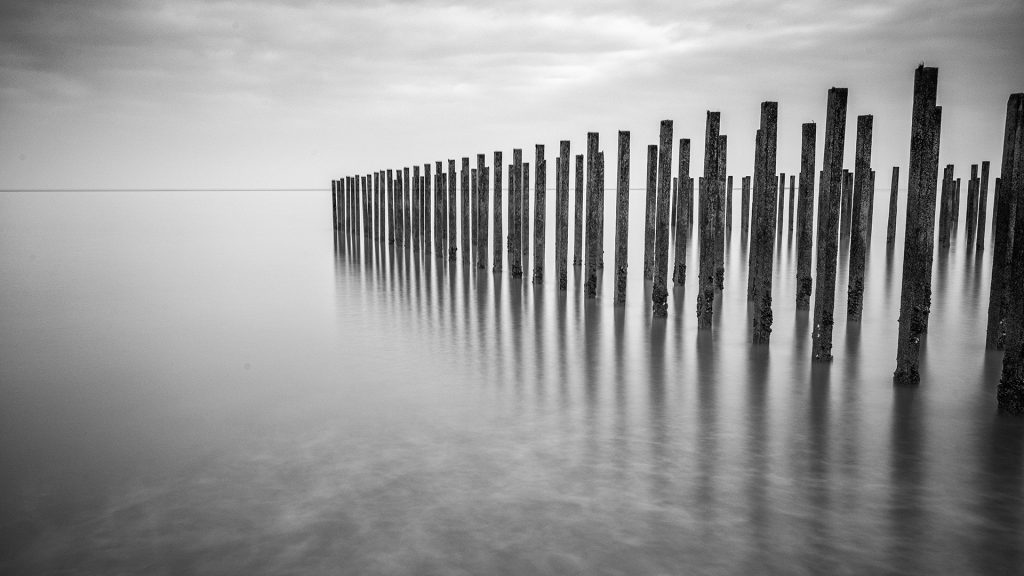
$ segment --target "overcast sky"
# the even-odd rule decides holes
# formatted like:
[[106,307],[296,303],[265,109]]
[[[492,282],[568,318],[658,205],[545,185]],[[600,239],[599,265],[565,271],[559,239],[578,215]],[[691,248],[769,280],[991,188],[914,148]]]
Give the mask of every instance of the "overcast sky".
[[655,143],[660,119],[675,120],[675,138],[693,139],[692,175],[700,172],[706,110],[722,112],[722,133],[729,135],[729,174],[749,174],[760,101],[779,101],[779,171],[797,172],[801,122],[818,122],[819,168],[827,88],[849,87],[847,164],[851,166],[856,115],[874,114],[874,164],[885,187],[892,164],[907,166],[913,71],[920,62],[939,67],[939,104],[943,106],[942,163],[956,163],[958,175],[966,175],[968,163],[992,160],[997,173],[1007,96],[1024,90],[1024,0],[792,1],[504,1],[352,1],[346,2],[228,1],[0,0],[0,188],[327,187],[331,177],[453,158],[521,147],[530,158],[534,144],[546,144],[552,166],[559,139],[571,139],[574,153],[582,152],[586,131],[599,131],[607,159],[614,157],[616,130],[632,130],[634,187],[641,187],[646,144]]

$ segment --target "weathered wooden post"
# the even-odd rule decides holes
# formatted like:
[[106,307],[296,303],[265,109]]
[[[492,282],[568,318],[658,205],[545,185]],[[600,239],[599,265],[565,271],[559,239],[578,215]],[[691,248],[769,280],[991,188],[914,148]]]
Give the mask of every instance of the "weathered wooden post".
[[471,252],[470,243],[472,236],[470,228],[471,207],[471,197],[470,184],[472,177],[468,157],[461,158],[460,184],[461,204],[461,237],[462,263],[464,268],[468,267],[470,262]]
[[392,245],[396,242],[395,231],[395,213],[394,190],[393,169],[386,169],[385,173],[386,185],[387,207],[387,218],[388,244]]
[[790,174],[789,181],[789,191],[788,214],[788,235],[792,237],[794,226],[794,214],[796,202],[795,198],[796,194],[796,176]]
[[582,249],[583,245],[584,205],[584,163],[583,154],[578,154],[575,159],[575,179],[574,202],[574,255],[573,266],[581,266],[583,262]]
[[656,211],[657,199],[657,175],[658,145],[649,145],[647,151],[647,174],[645,204],[644,271],[644,279],[653,280],[655,264],[655,229],[657,217]]
[[373,233],[372,188],[372,175],[368,174],[362,177],[364,220],[365,225],[364,230],[365,237],[368,245],[373,241]]
[[875,170],[871,169],[869,173],[869,181],[867,189],[867,196],[866,200],[867,212],[867,246],[869,253],[873,234],[873,224],[874,220],[873,215],[873,210],[875,195]]
[[997,403],[999,412],[1013,414],[1024,414],[1024,242],[1016,241],[1024,237],[1024,203],[1019,200],[1024,191],[1024,94],[1014,94],[1018,96],[1012,150],[1009,154],[1009,166],[1005,163],[1008,151],[1004,150],[1004,170],[1001,175],[1001,195],[1013,197],[1013,219],[1014,230],[1007,291],[1005,352],[1003,359],[1002,375],[997,390]]
[[817,361],[830,361],[834,320],[835,287],[838,250],[838,238],[842,200],[843,176],[842,172],[848,90],[832,87],[828,93],[821,191],[819,199],[817,249],[816,284],[812,338],[812,360]]
[[[778,102],[763,102],[761,106],[761,153],[757,155],[759,162],[755,176],[755,201],[762,201],[753,231],[754,235],[751,241],[751,252],[757,252],[753,303],[752,342],[756,344],[765,344],[769,342],[773,322],[772,301],[773,268],[774,254],[772,242],[777,233],[775,227],[782,227],[781,208],[782,193],[777,193],[780,200],[778,222],[773,217],[777,191],[775,175],[776,171]],[[758,187],[757,174],[760,174],[760,191]],[[784,183],[784,178],[778,180]]]
[[977,245],[977,250],[981,252],[984,248],[986,231],[987,207],[988,186],[989,176],[989,161],[983,161],[981,167],[981,178],[979,184],[980,188],[978,202],[978,214]]
[[812,258],[814,217],[813,213],[816,135],[816,123],[803,123],[802,128],[801,167],[799,175],[799,192],[797,212],[797,283],[796,306],[797,310],[809,310],[813,285],[812,274]]
[[598,185],[596,190],[598,207],[600,207],[597,214],[597,267],[600,271],[604,266],[603,256],[604,252],[604,233],[605,213],[604,190],[604,169],[603,150],[599,154],[600,163],[598,169]]
[[894,374],[894,383],[916,385],[920,377],[918,371],[921,335],[927,330],[927,317],[931,296],[931,267],[934,236],[935,188],[938,169],[938,149],[941,125],[941,107],[935,106],[938,68],[925,68],[922,64],[915,72],[913,113],[911,131],[911,151],[908,180],[907,208],[902,289],[897,352],[897,367]]
[[421,211],[421,217],[422,219],[421,228],[423,235],[423,246],[425,254],[430,254],[432,241],[431,226],[431,166],[427,162],[424,166],[421,188],[421,200],[422,204]]
[[536,159],[536,171],[534,217],[534,262],[533,283],[542,284],[544,279],[546,243],[546,161],[544,151],[544,145],[536,145],[535,151]]
[[668,248],[669,240],[670,194],[673,126],[673,120],[662,120],[660,127],[658,165],[655,246],[655,264],[654,281],[652,289],[652,309],[654,317],[667,317],[667,307]]
[[944,168],[941,188],[941,192],[939,214],[939,230],[938,234],[940,247],[948,247],[950,242],[951,217],[953,186],[953,165],[949,164]]
[[986,348],[1004,350],[1005,319],[1007,300],[1007,286],[1015,236],[1015,226],[1016,198],[1013,193],[1012,177],[1017,130],[1020,122],[1019,111],[1024,101],[1024,94],[1012,94],[1008,100],[1004,133],[1004,143],[1001,162],[1001,178],[996,180],[995,204],[993,208],[994,223],[993,256],[991,271],[990,292],[986,338]]
[[895,242],[897,221],[898,190],[899,180],[899,166],[894,166],[892,170],[892,175],[890,191],[889,206],[887,229],[887,246],[893,246]]
[[339,227],[337,215],[338,211],[337,186],[337,181],[332,178],[331,183],[332,214],[332,221],[333,229],[337,231]]
[[596,297],[598,261],[598,212],[602,207],[598,205],[597,182],[597,168],[599,137],[597,132],[587,132],[587,194],[586,209],[587,213],[586,236],[586,254],[584,292],[587,298]]
[[531,230],[530,211],[530,162],[523,162],[523,169],[522,192],[522,230],[521,234],[522,264],[525,272],[530,271],[530,261],[531,243],[530,228]]
[[972,164],[970,168],[970,178],[968,184],[968,188],[966,214],[966,227],[967,245],[970,246],[974,244],[977,221],[978,180],[978,164]]
[[447,236],[446,230],[447,220],[445,209],[447,198],[444,188],[446,179],[443,170],[444,166],[442,161],[435,161],[434,188],[434,196],[435,196],[433,209],[434,219],[434,251],[436,258],[445,259],[448,253],[446,244]]
[[379,213],[377,209],[379,202],[379,172],[374,172],[368,175],[368,182],[370,186],[369,195],[369,202],[371,229],[371,239],[375,240],[379,240],[380,236],[380,228]]
[[394,212],[395,242],[397,246],[401,247],[405,245],[403,216],[403,197],[402,174],[402,169],[395,170],[394,189]]
[[[763,189],[760,170],[762,165],[761,156],[763,152],[763,130],[759,127],[755,132],[754,163],[751,181],[751,191],[750,236],[749,240],[751,245],[748,255],[748,278],[747,300],[751,302],[755,301],[755,285],[757,285],[760,266],[759,260],[761,253],[754,244],[755,237],[760,233],[758,227],[763,218],[774,220],[774,206],[771,206],[771,213],[763,216],[760,212],[764,202],[762,197]],[[765,110],[762,102],[761,120],[763,126]]]
[[731,238],[731,234],[733,215],[733,176],[727,176],[726,181],[726,236]]
[[457,209],[458,203],[457,198],[456,165],[454,159],[448,159],[448,182],[447,186],[448,200],[448,256],[450,261],[455,261],[457,252]]
[[616,204],[615,259],[615,275],[616,273],[614,300],[614,305],[624,305],[626,288],[627,271],[629,197],[630,141],[630,131],[618,131],[618,154]]
[[870,192],[870,170],[873,122],[873,115],[862,115],[857,118],[855,165],[855,180],[853,193],[848,288],[848,303],[847,316],[848,322],[860,322],[862,315],[866,256],[868,245],[868,196]]
[[952,228],[954,236],[958,235],[959,224],[960,216],[959,218],[961,201],[961,178],[957,178],[955,181],[953,209],[952,215],[953,217]]
[[674,242],[675,235],[679,196],[678,177],[673,177],[672,182],[670,203],[670,239]]
[[488,258],[489,215],[489,183],[490,179],[485,154],[477,154],[477,174],[479,178],[477,198],[478,202],[477,213],[479,219],[476,252],[476,265],[478,269],[486,269]]
[[413,186],[412,193],[411,220],[413,243],[413,248],[416,253],[420,252],[422,242],[421,231],[422,218],[421,214],[422,206],[422,201],[421,197],[422,191],[419,165],[413,165],[412,178]]
[[779,176],[777,189],[778,191],[778,199],[777,216],[776,231],[777,237],[781,239],[784,228],[785,188],[785,173],[780,173]]
[[475,266],[477,261],[479,248],[479,236],[480,232],[479,228],[480,216],[479,212],[480,206],[479,194],[480,180],[481,176],[479,168],[470,168],[470,175],[470,256],[469,261],[471,266]]
[[676,216],[676,228],[674,249],[675,253],[673,272],[673,281],[676,286],[684,286],[687,257],[687,248],[692,210],[692,180],[689,176],[690,152],[690,139],[680,139],[678,158],[679,200],[680,204]]
[[847,169],[842,170],[842,207],[840,231],[842,237],[847,238],[850,233],[852,215],[853,193],[853,174]]
[[560,291],[567,291],[567,263],[568,241],[569,170],[570,156],[570,142],[563,139],[560,143],[559,157],[556,161],[557,184],[556,197],[556,255],[555,262],[558,287]]
[[715,287],[720,290],[724,288],[725,225],[725,200],[724,196],[725,176],[727,169],[727,135],[719,135],[718,150],[718,164],[716,173],[717,181],[713,183],[709,189],[713,193],[712,200],[715,207]]
[[521,278],[523,274],[522,244],[522,198],[523,172],[522,149],[513,149],[512,177],[513,181],[509,196],[509,210],[508,259],[511,278]]
[[703,182],[698,188],[700,197],[699,260],[699,270],[697,304],[698,329],[706,329],[711,327],[715,294],[715,277],[717,261],[715,250],[717,207],[715,189],[718,182],[720,136],[720,112],[707,111],[706,123],[704,170]]
[[493,153],[494,185],[492,256],[493,261],[492,268],[492,272],[497,273],[501,273],[503,268],[502,265],[503,212],[502,207],[503,196],[502,185],[503,181],[502,172],[503,163],[502,152],[496,151]]
[[750,211],[750,202],[751,176],[744,176],[741,180],[741,237],[745,242],[749,237]]

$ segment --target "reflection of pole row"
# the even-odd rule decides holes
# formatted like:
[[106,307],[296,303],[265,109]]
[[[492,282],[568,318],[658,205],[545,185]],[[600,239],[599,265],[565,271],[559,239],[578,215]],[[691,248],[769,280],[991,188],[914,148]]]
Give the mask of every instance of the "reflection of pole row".
[[[784,228],[797,239],[795,307],[808,311],[813,294],[812,360],[830,361],[839,250],[849,250],[847,322],[859,322],[863,311],[866,266],[872,234],[875,176],[871,163],[873,116],[858,115],[853,171],[843,168],[848,89],[832,88],[828,93],[819,193],[815,199],[816,124],[803,124],[800,175],[791,177],[787,213],[785,174],[776,173],[778,103],[762,102],[760,125],[756,132],[753,175],[741,179],[740,226],[744,247],[749,240],[747,296],[752,305],[752,343],[769,343],[772,326],[773,242],[782,242]],[[503,258],[513,279],[529,273],[535,285],[545,282],[547,168],[544,145],[535,146],[533,215],[531,219],[530,163],[514,148],[505,183],[501,151],[494,152],[492,167],[484,154],[477,154],[475,169],[465,157],[457,174],[455,160],[417,166],[333,180],[334,227],[344,241],[392,245],[417,257],[456,261],[460,246],[463,267],[485,270],[490,262],[494,273],[503,273]],[[727,175],[727,136],[719,133],[720,112],[707,112],[703,172],[695,188],[690,172],[690,139],[679,139],[677,176],[672,177],[673,121],[662,120],[658,144],[648,145],[645,201],[643,275],[651,284],[652,315],[663,318],[668,312],[669,252],[672,247],[671,282],[678,287],[685,286],[687,245],[696,227],[698,254],[696,309],[699,329],[711,329],[715,303],[724,288],[725,237],[732,224],[732,177]],[[947,164],[937,202],[941,107],[936,105],[937,68],[916,69],[908,173],[900,321],[895,382],[918,384],[921,340],[928,328],[935,235],[940,249],[947,249],[959,229],[960,181]],[[1013,94],[1008,104],[1001,177],[996,179],[993,224],[994,241],[990,306],[986,340],[989,348],[1006,350],[1000,408],[1024,413],[1024,329],[1024,241],[1014,245],[1013,237],[1024,238],[1024,217],[1017,218],[1017,197],[1024,182],[1022,94]],[[575,155],[573,266],[582,266],[584,296],[596,298],[604,264],[605,163],[597,132],[587,134],[586,154]],[[618,132],[615,226],[614,304],[625,303],[628,246],[630,133]],[[562,140],[555,166],[555,277],[558,290],[567,291],[570,141]],[[984,250],[989,164],[972,165],[966,200],[966,244]],[[893,166],[886,236],[888,249],[896,243],[899,168]]]

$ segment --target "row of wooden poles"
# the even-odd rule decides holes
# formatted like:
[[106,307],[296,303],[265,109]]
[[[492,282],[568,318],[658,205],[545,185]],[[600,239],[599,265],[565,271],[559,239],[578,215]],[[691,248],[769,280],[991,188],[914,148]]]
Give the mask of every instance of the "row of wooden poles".
[[[511,277],[521,278],[530,262],[530,163],[523,161],[522,149],[514,149],[507,176],[508,199],[503,199],[502,151],[493,153],[493,176],[485,154],[477,154],[475,169],[465,156],[457,173],[455,160],[422,165],[347,177],[332,182],[334,225],[341,235],[392,245],[456,261],[460,245],[463,265],[485,270],[489,264],[488,238],[492,236],[490,260],[494,274],[503,272],[503,240]],[[848,89],[828,90],[823,165],[818,173],[817,229],[814,225],[816,124],[803,123],[800,174],[789,178],[788,228],[797,238],[796,309],[809,311],[813,292],[812,360],[829,362],[831,355],[840,231],[849,241],[848,322],[861,321],[866,259],[870,245],[875,186],[871,160],[873,116],[858,116],[853,171],[843,169]],[[695,223],[699,254],[697,313],[699,329],[711,328],[715,302],[724,286],[725,233],[732,228],[732,176],[726,176],[727,136],[720,133],[720,112],[707,112],[703,176],[697,178],[697,203],[690,171],[690,139],[679,139],[677,177],[672,177],[673,121],[661,121],[658,145],[648,145],[643,275],[651,282],[652,315],[667,316],[670,242],[675,250],[670,275],[675,285],[684,285],[691,223]],[[894,379],[897,384],[918,384],[921,341],[928,328],[936,215],[941,107],[936,105],[938,69],[920,66],[915,72],[897,361]],[[1024,242],[1012,242],[1024,236],[1024,202],[1015,202],[1024,184],[1024,94],[1014,94],[1009,98],[1000,178],[996,178],[993,211],[993,259],[986,343],[990,349],[1005,349],[1003,373],[997,395],[1000,411],[1024,413]],[[741,179],[741,239],[749,240],[747,296],[753,307],[752,340],[757,345],[769,342],[772,326],[773,239],[783,237],[786,174],[776,174],[778,103],[762,102],[752,175]],[[605,163],[597,132],[588,133],[586,155],[570,156],[570,141],[561,141],[555,167],[555,274],[558,290],[567,290],[570,166],[575,162],[573,266],[583,266],[583,294],[595,298],[604,254]],[[630,175],[630,132],[618,132],[615,219],[614,304],[624,304],[626,288]],[[547,168],[544,145],[535,146],[532,281],[545,282]],[[971,166],[965,220],[967,243],[984,250],[989,162]],[[950,164],[944,170],[938,208],[938,242],[944,248],[958,229],[960,182]],[[900,170],[893,166],[888,210],[887,247],[895,246]],[[509,231],[504,235],[502,208],[507,200]],[[812,250],[816,248],[816,267],[812,272]]]

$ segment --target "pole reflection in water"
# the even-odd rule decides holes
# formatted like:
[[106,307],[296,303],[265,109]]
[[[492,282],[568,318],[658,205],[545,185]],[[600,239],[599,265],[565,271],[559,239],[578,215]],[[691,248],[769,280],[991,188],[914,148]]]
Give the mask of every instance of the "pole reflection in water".
[[[0,270],[5,278],[58,280],[66,303],[104,318],[66,314],[45,291],[0,288],[4,302],[23,312],[0,337],[0,377],[5,395],[21,394],[17,411],[6,409],[2,452],[0,539],[2,573],[90,572],[353,573],[364,574],[1011,573],[1024,563],[1024,421],[995,415],[994,395],[1002,354],[983,350],[989,257],[955,247],[936,264],[932,313],[918,389],[892,388],[901,247],[868,257],[863,321],[846,324],[845,269],[839,275],[833,363],[810,363],[810,312],[795,310],[795,246],[782,242],[773,282],[773,332],[770,346],[751,346],[744,238],[729,238],[725,284],[711,330],[697,330],[695,266],[683,286],[671,289],[668,319],[653,319],[635,242],[625,307],[613,307],[610,289],[585,300],[579,266],[569,274],[567,291],[473,268],[397,244],[374,252],[371,243],[322,223],[322,197],[251,193],[180,200],[161,222],[116,217],[126,210],[149,214],[160,195],[75,198],[55,217],[46,197],[0,197],[0,214],[47,213],[49,219],[12,219],[0,248]],[[202,242],[174,242],[183,227]],[[281,232],[250,237],[251,228]],[[235,210],[243,198],[253,210]]]

